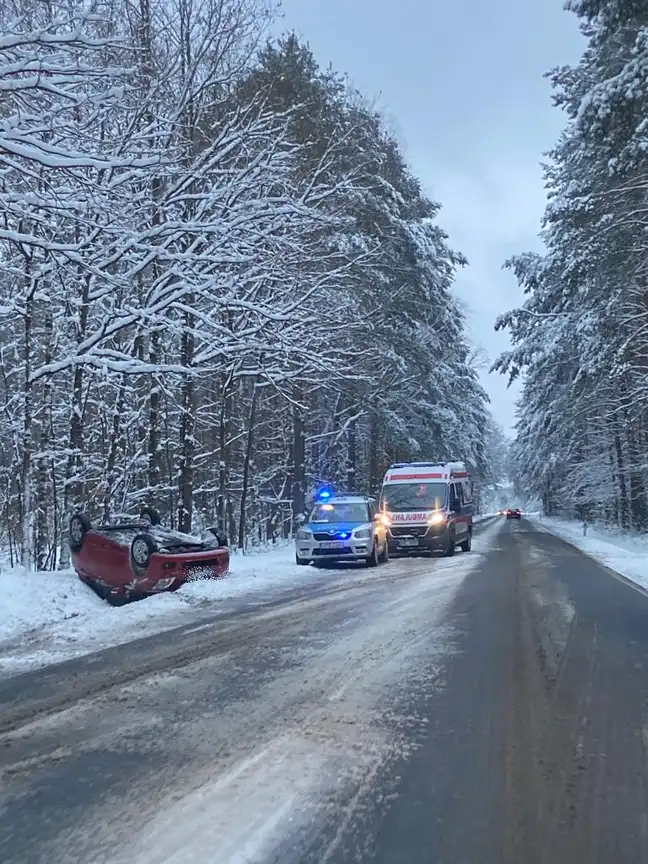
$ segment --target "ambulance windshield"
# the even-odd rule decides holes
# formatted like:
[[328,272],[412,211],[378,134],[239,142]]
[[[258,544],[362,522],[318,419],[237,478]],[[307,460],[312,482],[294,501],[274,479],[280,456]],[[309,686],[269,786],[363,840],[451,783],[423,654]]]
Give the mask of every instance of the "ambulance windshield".
[[402,512],[420,510],[430,510],[439,509],[445,505],[448,485],[444,483],[400,483],[398,484],[388,484],[383,487],[381,502],[381,508],[391,512]]

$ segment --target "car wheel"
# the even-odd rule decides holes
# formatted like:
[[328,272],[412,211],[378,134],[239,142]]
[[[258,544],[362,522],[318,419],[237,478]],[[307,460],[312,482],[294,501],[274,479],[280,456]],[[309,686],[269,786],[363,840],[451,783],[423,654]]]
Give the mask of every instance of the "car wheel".
[[151,507],[143,507],[140,513],[140,520],[152,526],[161,525],[161,519],[160,515],[158,511]]
[[227,547],[228,541],[226,535],[216,526],[205,529],[215,537],[218,543],[219,547]]
[[388,563],[389,561],[389,549],[387,541],[385,541],[383,551],[380,557],[381,563]]
[[78,513],[71,516],[69,524],[68,541],[71,551],[76,553],[80,551],[83,545],[86,535],[91,529],[91,524],[89,519],[82,513]]
[[297,554],[295,557],[296,564],[302,566],[308,566],[310,563],[310,559],[308,559],[300,558]]
[[367,567],[376,567],[380,563],[380,559],[378,553],[378,549],[377,542],[374,538],[374,541],[371,555],[367,557],[366,562]]
[[471,552],[472,531],[470,529],[466,540],[461,544],[461,550],[464,552]]
[[154,540],[150,535],[143,533],[139,533],[132,539],[130,550],[130,556],[131,568],[136,574],[141,575],[145,572],[150,563],[151,557],[158,549]]
[[448,545],[444,553],[444,557],[450,557],[454,556],[456,548],[456,538],[453,532],[449,534]]

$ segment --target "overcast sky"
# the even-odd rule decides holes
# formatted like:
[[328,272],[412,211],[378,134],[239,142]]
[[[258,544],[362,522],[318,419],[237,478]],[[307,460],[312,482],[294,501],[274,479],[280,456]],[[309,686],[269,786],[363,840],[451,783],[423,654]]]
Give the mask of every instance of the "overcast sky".
[[[281,29],[294,30],[308,42],[322,66],[331,63],[368,97],[376,100],[403,146],[406,157],[429,194],[443,205],[438,221],[450,235],[452,245],[468,257],[470,266],[460,273],[455,290],[468,307],[471,338],[493,358],[508,347],[507,336],[493,332],[494,317],[521,302],[515,278],[500,267],[509,255],[539,247],[537,237],[545,201],[540,164],[543,152],[553,146],[565,119],[550,103],[550,84],[542,75],[552,67],[577,61],[583,46],[574,15],[562,10],[562,0],[315,0],[282,0],[284,15]],[[481,380],[490,395],[494,417],[509,431],[514,423],[515,386],[508,390],[503,377],[483,371]]]

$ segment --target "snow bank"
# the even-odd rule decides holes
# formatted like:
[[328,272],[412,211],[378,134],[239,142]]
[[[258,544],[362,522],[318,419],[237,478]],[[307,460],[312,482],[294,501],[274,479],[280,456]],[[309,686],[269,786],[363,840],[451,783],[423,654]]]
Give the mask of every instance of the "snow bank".
[[[294,546],[290,543],[271,549],[258,550],[245,555],[232,555],[230,574],[223,580],[206,580],[188,584],[176,593],[166,593],[118,608],[111,607],[78,579],[73,571],[30,573],[19,567],[9,568],[0,563],[0,676],[18,672],[60,661],[184,625],[191,625],[207,616],[227,612],[228,604],[223,602],[239,597],[249,598],[255,603],[274,598],[275,593],[318,578],[320,571],[297,566],[294,561]],[[482,515],[474,521],[490,518]]]
[[586,535],[583,534],[583,523],[575,521],[570,521],[537,515],[529,518],[536,527],[550,531],[578,548],[599,562],[648,590],[648,536],[634,535],[620,530],[602,526],[588,526]]
[[191,613],[196,617],[217,611],[219,601],[305,581],[305,568],[294,565],[294,547],[286,545],[274,549],[232,556],[231,572],[225,579],[192,583],[175,593],[167,593],[119,608],[111,607],[80,581],[73,571],[29,573],[20,567],[0,569],[0,673],[14,672],[53,662],[162,631],[191,621]]

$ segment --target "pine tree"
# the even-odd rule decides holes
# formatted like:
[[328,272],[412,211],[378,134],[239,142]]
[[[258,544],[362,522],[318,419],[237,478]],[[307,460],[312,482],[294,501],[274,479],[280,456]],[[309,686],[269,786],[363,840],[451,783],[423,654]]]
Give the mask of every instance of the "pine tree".
[[495,365],[513,377],[525,370],[518,428],[518,464],[529,488],[541,497],[547,512],[600,517],[627,527],[648,528],[644,448],[647,434],[646,391],[645,213],[645,118],[648,105],[645,32],[646,11],[634,3],[575,0],[568,5],[580,18],[589,43],[578,66],[553,71],[554,101],[564,109],[569,121],[555,149],[549,153],[545,173],[549,198],[542,235],[547,251],[544,256],[524,255],[509,262],[529,297],[523,308],[503,317],[497,326],[510,328],[514,348]]

